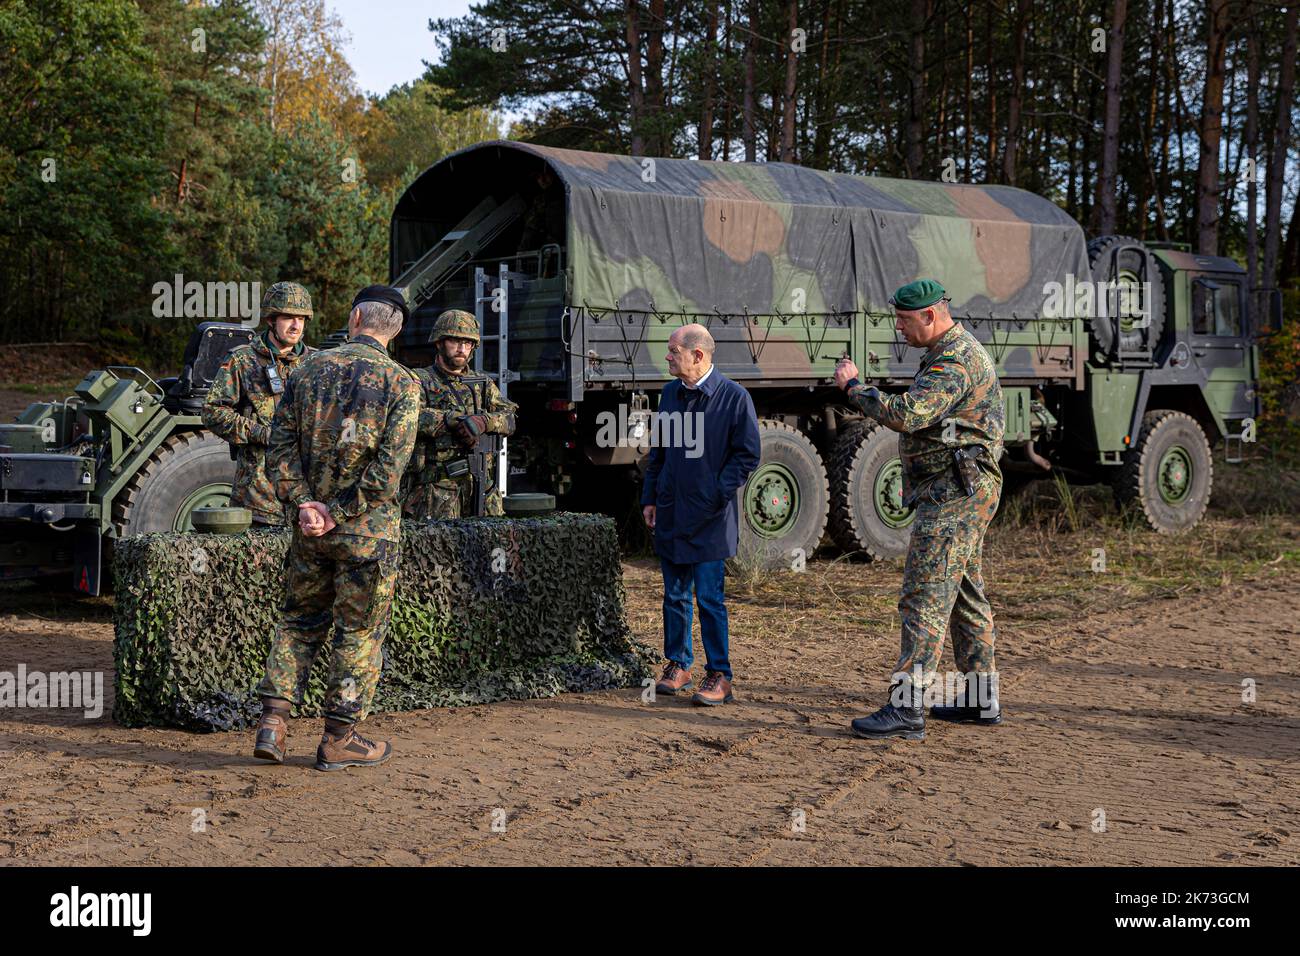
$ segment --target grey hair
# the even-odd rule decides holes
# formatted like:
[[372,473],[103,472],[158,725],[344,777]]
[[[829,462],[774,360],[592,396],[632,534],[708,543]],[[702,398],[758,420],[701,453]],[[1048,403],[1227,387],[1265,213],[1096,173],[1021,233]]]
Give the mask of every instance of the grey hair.
[[715,350],[715,341],[707,329],[701,327],[697,328],[686,328],[681,334],[681,345],[688,350],[699,349],[711,356]]
[[378,301],[366,301],[357,305],[355,311],[359,316],[358,327],[359,331],[371,331],[385,337],[395,336],[401,329],[403,322],[402,313],[395,307]]

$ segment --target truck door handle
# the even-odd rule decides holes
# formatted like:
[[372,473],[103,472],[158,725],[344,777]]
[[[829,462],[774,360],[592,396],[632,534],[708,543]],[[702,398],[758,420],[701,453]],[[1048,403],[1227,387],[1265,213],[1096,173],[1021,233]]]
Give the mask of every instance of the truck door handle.
[[1197,357],[1205,357],[1208,353],[1204,350],[1194,350],[1193,354]]

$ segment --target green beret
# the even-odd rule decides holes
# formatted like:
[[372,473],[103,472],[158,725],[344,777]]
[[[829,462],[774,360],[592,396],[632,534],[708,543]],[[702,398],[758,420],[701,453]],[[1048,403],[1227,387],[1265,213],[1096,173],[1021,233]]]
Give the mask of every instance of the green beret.
[[889,300],[889,304],[902,311],[913,311],[927,308],[946,298],[946,291],[936,280],[925,278],[905,284],[898,289]]

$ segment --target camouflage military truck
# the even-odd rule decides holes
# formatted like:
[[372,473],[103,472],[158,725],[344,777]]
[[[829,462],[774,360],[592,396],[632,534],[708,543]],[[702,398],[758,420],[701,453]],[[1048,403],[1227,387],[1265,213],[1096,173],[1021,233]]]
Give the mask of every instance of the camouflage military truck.
[[31,404],[15,423],[0,425],[0,579],[40,577],[68,581],[78,590],[95,596],[106,586],[104,571],[113,540],[147,532],[189,529],[194,508],[228,504],[236,469],[226,442],[203,428],[200,415],[208,386],[228,351],[251,340],[255,330],[231,323],[200,323],[187,346],[182,375],[156,382],[138,368],[114,367],[90,372],[66,400]]
[[1212,489],[1214,446],[1236,461],[1259,409],[1255,315],[1280,324],[1280,299],[1274,292],[1254,303],[1237,263],[1115,235],[1087,240],[1077,223],[1048,200],[1019,189],[857,177],[773,162],[761,165],[627,157],[491,141],[452,154],[425,171],[401,196],[391,221],[390,281],[406,290],[414,314],[396,345],[410,366],[432,361],[428,330],[442,309],[475,311],[485,336],[475,360],[521,408],[499,481],[507,491],[546,490],[580,510],[618,473],[633,482],[655,431],[652,416],[667,376],[667,336],[686,321],[705,324],[717,342],[714,364],[749,389],[761,420],[762,461],[740,493],[742,548],[775,565],[812,552],[827,532],[839,546],[880,558],[904,553],[912,515],[902,507],[897,436],[854,412],[831,383],[835,361],[847,352],[867,380],[889,391],[907,388],[920,358],[896,333],[888,296],[897,286],[923,275],[938,278],[950,293],[953,314],[980,338],[997,364],[1007,407],[1005,472],[1014,479],[1062,474],[1071,482],[1107,482],[1160,532],[1184,531],[1201,519]]
[[[890,391],[907,388],[920,358],[895,332],[887,296],[906,280],[933,275],[949,289],[953,313],[984,343],[998,366],[1007,407],[1005,472],[1011,480],[1062,474],[1074,482],[1108,482],[1159,531],[1180,532],[1201,519],[1213,485],[1212,447],[1236,460],[1258,414],[1256,336],[1280,323],[1280,296],[1269,291],[1253,302],[1238,264],[1116,236],[1086,240],[1079,226],[1051,202],[1021,190],[848,176],[777,163],[759,165],[639,158],[492,141],[452,154],[425,171],[402,195],[391,219],[390,281],[405,289],[414,313],[395,346],[398,357],[413,368],[433,361],[429,332],[446,307],[473,311],[485,333],[474,360],[521,409],[496,484],[507,492],[551,491],[572,511],[607,503],[621,476],[630,490],[656,431],[653,413],[668,375],[665,354],[671,330],[691,320],[707,325],[717,343],[716,366],[749,389],[761,419],[762,461],[740,493],[742,549],[776,565],[810,553],[826,535],[843,548],[881,558],[904,553],[912,514],[902,507],[897,436],[855,413],[832,383],[834,363],[847,352],[868,381]],[[80,590],[98,594],[106,543],[138,532],[187,528],[194,507],[226,503],[235,472],[226,444],[203,428],[199,417],[207,387],[227,352],[254,334],[238,325],[203,323],[192,338],[180,377],[155,383],[137,369],[112,368],[90,373],[67,401],[33,404],[14,425],[0,426],[0,577],[67,576]]]

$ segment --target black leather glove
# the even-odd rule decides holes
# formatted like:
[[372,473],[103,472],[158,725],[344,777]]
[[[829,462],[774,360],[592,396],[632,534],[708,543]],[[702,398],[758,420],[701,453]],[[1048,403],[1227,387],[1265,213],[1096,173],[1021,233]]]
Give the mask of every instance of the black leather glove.
[[485,432],[487,428],[486,418],[483,414],[462,416],[456,423],[454,427],[458,438],[463,446],[471,450],[477,445],[479,436]]

